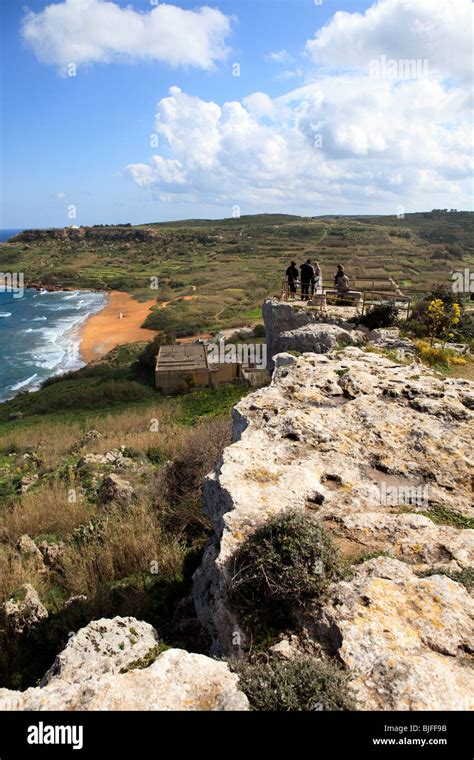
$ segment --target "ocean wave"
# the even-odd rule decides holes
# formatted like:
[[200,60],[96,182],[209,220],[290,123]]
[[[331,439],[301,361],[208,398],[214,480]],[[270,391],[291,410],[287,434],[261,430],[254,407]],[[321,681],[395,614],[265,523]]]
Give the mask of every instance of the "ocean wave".
[[74,291],[76,292],[68,293],[70,294],[64,296],[63,299],[65,301],[72,300],[78,296],[83,292],[81,291]]
[[11,386],[9,386],[8,390],[11,391],[17,391],[33,382],[38,376],[38,374],[36,373],[24,380],[20,381],[17,383]]
[[[37,308],[42,310],[42,315],[27,317],[21,312],[21,325],[18,323],[17,349],[9,364],[14,373],[0,390],[0,400],[5,400],[6,396],[11,398],[20,390],[34,391],[46,378],[81,368],[84,364],[80,351],[82,327],[89,317],[103,309],[107,302],[107,296],[101,293],[78,291],[78,295],[68,291],[64,301],[64,293],[46,291],[50,295],[56,296],[51,299],[37,298],[29,302],[31,314],[38,314]],[[4,345],[4,357],[9,346]]]
[[12,313],[10,312],[0,312],[0,318],[7,318],[12,316]]

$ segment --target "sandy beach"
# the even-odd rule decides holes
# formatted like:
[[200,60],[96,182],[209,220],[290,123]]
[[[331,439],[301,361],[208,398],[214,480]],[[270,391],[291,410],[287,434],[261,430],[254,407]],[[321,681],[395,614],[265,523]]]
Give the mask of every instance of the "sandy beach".
[[144,302],[137,301],[128,293],[116,291],[111,291],[108,295],[108,303],[102,310],[88,319],[81,331],[81,341],[80,350],[82,360],[88,363],[104,355],[117,345],[140,341],[150,341],[156,335],[156,331],[142,328],[141,326],[145,320],[151,307],[156,303],[155,299]]

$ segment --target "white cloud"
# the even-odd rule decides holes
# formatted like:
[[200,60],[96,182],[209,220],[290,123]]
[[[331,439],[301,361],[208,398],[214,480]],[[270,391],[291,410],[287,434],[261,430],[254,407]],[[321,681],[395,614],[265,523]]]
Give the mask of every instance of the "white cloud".
[[272,52],[265,56],[266,60],[277,63],[284,64],[293,63],[294,59],[288,52],[285,48],[281,50]]
[[335,68],[357,68],[367,71],[370,60],[384,56],[397,60],[414,59],[427,60],[430,71],[455,76],[470,77],[472,65],[472,0],[379,0],[362,13],[337,12],[328,24],[317,32],[315,38],[307,42],[306,50],[314,62]]
[[257,92],[248,96],[243,99],[243,104],[248,111],[253,115],[257,117],[264,117],[273,118],[275,114],[275,109],[273,101],[266,93],[261,92]]
[[173,67],[192,66],[208,70],[214,68],[216,62],[225,58],[228,52],[226,39],[230,31],[231,19],[218,10],[203,6],[195,10],[186,10],[170,4],[160,4],[148,12],[139,12],[129,6],[124,8],[106,0],[66,0],[47,6],[40,13],[28,12],[22,22],[22,34],[40,61],[58,66],[63,72],[69,63],[80,65],[101,62],[152,60],[163,62]]
[[[463,80],[468,70],[469,0],[379,0],[364,13],[337,13],[305,48],[313,60],[322,65],[315,80],[274,99],[264,92],[251,93],[240,102],[215,103],[191,96],[174,87],[157,105],[155,129],[160,136],[160,154],[141,164],[130,164],[128,170],[137,183],[174,202],[231,207],[237,203],[248,210],[351,211],[395,211],[400,204],[408,208],[471,207],[470,176],[473,168],[471,133],[472,97]],[[393,59],[429,58],[429,75],[420,78],[374,79],[368,75],[369,60],[384,55]]]
[[407,207],[417,205],[430,206],[429,196],[433,193],[433,206],[437,205],[436,194],[455,195],[450,206],[461,207],[469,203],[468,181],[472,166],[470,143],[469,110],[462,90],[449,90],[437,79],[410,80],[400,83],[345,75],[324,77],[273,100],[264,93],[254,93],[241,102],[216,103],[188,95],[175,86],[157,105],[155,129],[161,136],[166,156],[155,156],[146,164],[132,164],[127,167],[137,184],[165,193],[169,199],[229,206],[239,203],[249,209],[322,208],[335,211],[368,203],[378,204],[378,208],[394,208],[401,202]]

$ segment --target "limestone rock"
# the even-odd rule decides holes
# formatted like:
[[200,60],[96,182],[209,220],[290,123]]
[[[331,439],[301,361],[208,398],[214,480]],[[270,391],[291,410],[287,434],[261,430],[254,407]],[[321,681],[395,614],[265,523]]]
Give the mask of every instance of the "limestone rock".
[[119,475],[112,473],[104,478],[98,492],[98,506],[103,508],[112,505],[116,505],[123,506],[131,503],[135,497],[135,492],[130,482]]
[[38,548],[42,556],[45,565],[50,568],[56,568],[60,567],[62,556],[63,558],[64,546],[64,542],[52,543],[44,540],[38,544]]
[[46,569],[42,554],[35,542],[31,537],[24,533],[19,539],[16,545],[17,550],[19,551],[23,563],[34,570],[40,572],[44,572]]
[[[381,588],[387,596],[386,621],[374,646],[380,655],[365,681],[358,664],[370,655],[370,634],[346,639],[346,665],[360,681],[360,704],[381,709],[407,709],[411,705],[429,706],[424,709],[443,709],[449,704],[461,706],[463,689],[471,688],[466,662],[470,657],[466,617],[470,598],[463,586],[443,576],[421,578],[416,575],[439,567],[453,572],[473,567],[473,532],[455,517],[473,518],[472,493],[473,410],[471,402],[474,384],[466,380],[441,377],[419,365],[401,365],[381,355],[351,345],[340,352],[324,354],[276,355],[271,385],[247,396],[233,409],[234,441],[224,452],[217,469],[206,478],[204,489],[205,508],[214,530],[194,579],[193,596],[198,617],[213,638],[213,651],[224,654],[234,653],[236,639],[245,648],[252,641],[236,610],[228,602],[233,556],[243,540],[269,517],[288,508],[308,510],[327,527],[344,556],[357,557],[375,552],[397,557],[380,564],[364,563],[366,575],[359,582],[382,604]],[[410,664],[420,681],[411,676],[400,653],[394,671],[390,670],[394,646],[388,632],[411,624],[412,605],[423,619],[410,637],[416,639]],[[347,629],[364,621],[364,604],[347,603]],[[319,647],[325,638],[314,609],[312,645]],[[329,610],[336,609],[344,585],[334,590],[327,604]],[[406,491],[414,495],[413,504],[406,504]],[[390,488],[395,491],[396,501],[386,498]],[[339,619],[333,616],[336,643]],[[447,683],[444,693],[436,684]],[[387,583],[389,570],[394,577]]]
[[401,357],[414,357],[416,352],[414,342],[406,338],[402,338],[400,335],[400,330],[397,328],[378,328],[370,331],[368,338],[370,342],[379,348],[382,348],[398,352]]
[[249,709],[247,697],[238,689],[238,676],[231,672],[227,664],[199,654],[191,654],[183,650],[170,649],[158,655],[152,664],[147,665],[147,657],[152,661],[158,638],[156,632],[150,625],[132,618],[116,618],[112,620],[105,619],[94,621],[77,633],[58,657],[55,665],[45,676],[40,687],[30,688],[23,692],[0,689],[0,710],[84,710],[88,711],[109,710],[193,710],[232,711]]
[[349,345],[355,345],[356,341],[350,332],[336,325],[326,324],[308,324],[293,330],[283,332],[279,337],[276,343],[276,348],[278,352],[297,351],[302,353],[307,352],[326,353],[339,347]]
[[116,617],[112,619],[102,619],[94,620],[71,637],[66,647],[56,658],[54,663],[44,676],[41,685],[43,686],[58,678],[63,682],[76,683],[94,679],[99,675],[111,673],[118,673],[132,662],[143,657],[158,644],[158,637],[154,628],[149,624],[130,617]]
[[280,335],[284,332],[294,330],[304,325],[313,324],[318,324],[318,319],[316,313],[310,310],[302,308],[296,308],[288,303],[283,303],[274,299],[269,299],[263,305],[262,310],[270,370],[273,366],[273,356],[284,349],[278,347],[278,342]]
[[20,494],[26,493],[34,484],[38,482],[39,478],[39,473],[29,473],[31,474],[24,475],[19,482],[19,486],[18,486]]
[[474,710],[474,672],[468,655],[474,651],[473,629],[474,615],[474,602],[465,589],[445,576],[435,575],[420,579],[397,560],[380,558],[363,564],[358,569],[353,580],[337,584],[331,593],[331,603],[324,608],[320,617],[315,613],[315,621],[320,624],[319,635],[326,638],[354,676],[353,685],[361,707],[368,710]]
[[22,634],[26,628],[30,628],[48,617],[48,611],[41,602],[37,592],[31,584],[25,583],[19,588],[15,598],[11,598],[4,603],[4,611],[8,627],[16,634]]

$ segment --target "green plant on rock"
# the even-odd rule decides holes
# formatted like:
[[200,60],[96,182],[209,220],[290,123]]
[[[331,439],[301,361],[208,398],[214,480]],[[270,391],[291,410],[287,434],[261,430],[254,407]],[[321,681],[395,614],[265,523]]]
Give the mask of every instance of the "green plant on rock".
[[231,603],[249,621],[270,624],[291,620],[295,612],[309,601],[321,595],[329,583],[341,575],[342,567],[336,550],[325,528],[312,517],[297,509],[290,509],[271,518],[246,539],[237,551],[232,561]]
[[287,660],[272,656],[255,663],[242,660],[232,661],[231,666],[239,676],[239,687],[246,694],[252,709],[262,711],[343,711],[356,709],[348,681],[350,676],[340,667],[330,660],[317,659],[304,654]]

